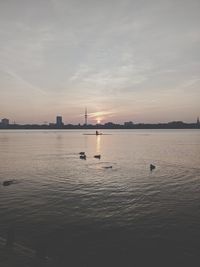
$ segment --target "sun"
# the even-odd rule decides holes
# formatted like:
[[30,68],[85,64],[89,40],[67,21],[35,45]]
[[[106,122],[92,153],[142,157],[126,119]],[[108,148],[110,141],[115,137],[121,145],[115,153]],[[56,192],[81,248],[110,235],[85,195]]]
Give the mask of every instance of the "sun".
[[101,122],[101,120],[99,119],[97,119],[97,124],[100,124]]

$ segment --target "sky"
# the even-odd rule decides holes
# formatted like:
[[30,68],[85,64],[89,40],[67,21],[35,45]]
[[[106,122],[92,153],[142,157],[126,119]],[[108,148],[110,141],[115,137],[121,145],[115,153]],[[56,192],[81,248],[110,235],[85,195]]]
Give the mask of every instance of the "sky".
[[193,123],[200,114],[200,0],[194,0],[72,0],[0,0],[0,118],[9,118],[11,122],[22,123],[39,123],[54,122],[57,115],[62,115],[64,123],[84,123],[84,112],[86,106],[88,111],[88,119],[90,123],[99,122],[103,123],[111,121],[118,123],[128,121],[149,123],[179,120]]

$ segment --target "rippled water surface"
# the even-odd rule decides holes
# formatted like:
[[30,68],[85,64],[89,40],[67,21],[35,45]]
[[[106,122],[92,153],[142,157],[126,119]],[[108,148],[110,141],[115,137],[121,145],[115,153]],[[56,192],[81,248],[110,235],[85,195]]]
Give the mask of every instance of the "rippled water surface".
[[[85,266],[140,266],[148,266],[147,263],[171,266],[200,266],[199,256],[200,246],[200,132],[196,130],[103,130],[104,136],[84,135],[94,130],[81,131],[77,130],[71,131],[64,130],[54,131],[16,131],[0,131],[0,236],[5,236],[6,229],[11,226],[15,228],[17,242],[36,249],[43,246],[55,261],[59,262],[58,266]],[[2,186],[3,180],[15,179],[14,183],[9,186]],[[79,157],[79,151],[85,151],[87,159],[82,161]],[[151,172],[149,168],[150,163],[156,165],[156,169]],[[96,154],[101,154],[101,160],[92,157]]]

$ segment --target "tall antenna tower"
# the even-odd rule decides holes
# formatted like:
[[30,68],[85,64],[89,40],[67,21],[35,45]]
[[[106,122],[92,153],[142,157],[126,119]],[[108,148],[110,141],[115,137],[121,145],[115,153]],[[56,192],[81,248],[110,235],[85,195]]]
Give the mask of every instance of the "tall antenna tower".
[[87,125],[87,117],[88,119],[87,110],[87,106],[85,109],[85,125]]

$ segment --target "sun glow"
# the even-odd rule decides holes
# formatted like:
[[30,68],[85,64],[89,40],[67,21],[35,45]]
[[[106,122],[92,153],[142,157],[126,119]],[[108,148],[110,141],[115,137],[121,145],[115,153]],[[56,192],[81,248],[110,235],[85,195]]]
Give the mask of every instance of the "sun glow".
[[97,124],[100,124],[101,123],[101,119],[97,119]]

